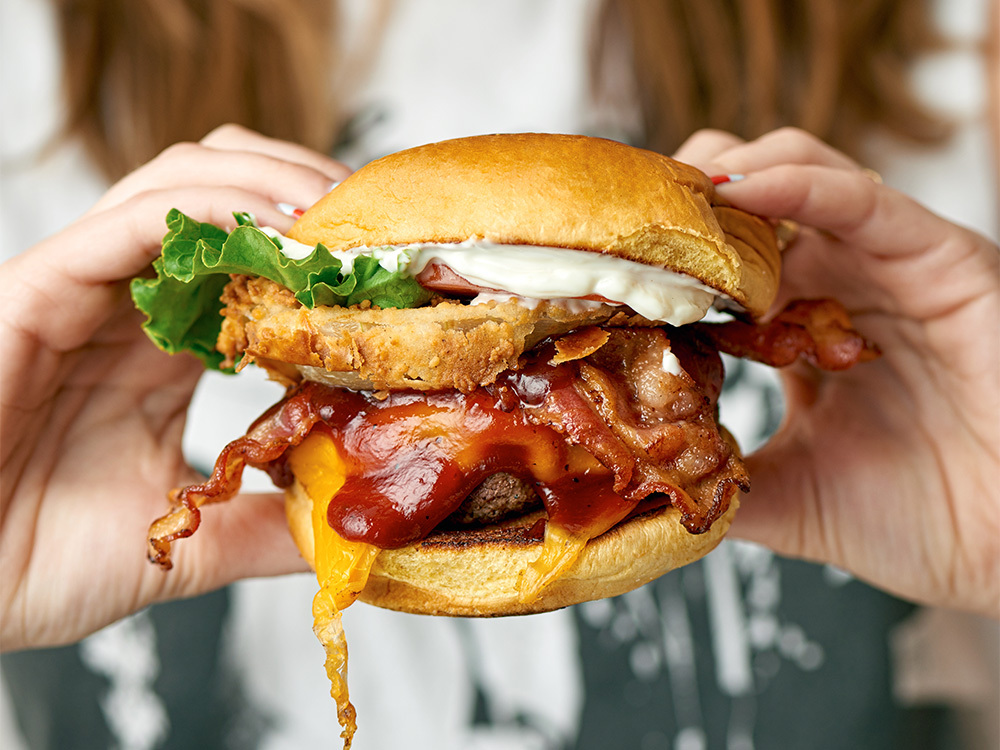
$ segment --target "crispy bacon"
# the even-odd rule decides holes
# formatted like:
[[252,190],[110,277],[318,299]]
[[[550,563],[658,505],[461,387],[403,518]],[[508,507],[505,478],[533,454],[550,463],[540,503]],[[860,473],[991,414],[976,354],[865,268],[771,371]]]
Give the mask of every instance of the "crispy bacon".
[[[569,445],[582,448],[611,472],[614,496],[625,502],[620,511],[626,513],[629,506],[665,495],[682,513],[682,522],[691,533],[703,533],[727,508],[735,490],[748,488],[748,476],[731,443],[721,434],[715,420],[723,373],[717,350],[782,367],[802,358],[821,369],[838,370],[878,357],[879,351],[852,328],[845,309],[833,300],[795,301],[768,323],[756,325],[742,321],[664,329],[587,328],[568,335],[522,361],[520,370],[503,373],[492,386],[465,395],[453,392],[454,404],[442,393],[434,395],[435,408],[454,409],[463,425],[462,410],[488,408],[523,413],[527,422],[556,431]],[[335,431],[346,426],[332,424],[326,415],[334,403],[343,414],[356,415],[359,409],[378,408],[377,398],[368,405],[354,403],[366,396],[347,390],[343,398],[317,384],[304,384],[263,415],[243,437],[230,443],[219,457],[211,476],[203,483],[171,492],[171,511],[152,525],[149,536],[149,558],[166,569],[170,567],[170,543],[193,533],[200,523],[200,505],[231,499],[238,491],[245,464],[268,469],[279,485],[288,485],[283,455],[303,440],[320,420]],[[664,365],[673,356],[682,366],[678,373]],[[403,400],[426,398],[415,392]]]
[[[590,334],[570,336],[561,347],[554,343],[525,361],[520,370],[503,374],[493,386],[468,393],[397,393],[382,401],[371,395],[305,382],[261,417],[245,436],[225,447],[207,481],[172,492],[172,510],[150,527],[149,559],[168,569],[171,542],[193,533],[200,523],[200,505],[229,499],[237,493],[245,464],[267,469],[280,487],[286,484],[284,453],[301,442],[320,421],[346,452],[352,471],[330,522],[347,539],[354,533],[338,514],[379,520],[362,540],[391,548],[421,538],[459,506],[471,489],[496,470],[513,471],[534,480],[550,516],[557,524],[588,529],[591,536],[601,533],[642,502],[658,495],[682,511],[682,521],[692,533],[704,532],[725,511],[737,487],[747,489],[747,475],[731,444],[722,438],[714,420],[722,373],[717,353],[676,333],[673,348],[662,329],[596,329]],[[431,440],[424,433],[433,428],[430,418],[468,431],[468,435]],[[470,442],[488,457],[460,471],[457,461]],[[664,355],[673,349],[684,370],[676,375],[663,369]],[[567,462],[565,476],[549,465],[556,460]],[[583,356],[580,360],[560,361],[572,349]],[[416,425],[412,441],[406,437],[409,423]],[[413,475],[421,481],[408,483],[399,478]],[[508,457],[495,467],[494,454]],[[576,502],[583,489],[587,502]]]
[[191,536],[200,525],[200,505],[230,500],[239,490],[245,465],[264,466],[279,459],[287,449],[302,442],[319,419],[319,414],[308,400],[291,398],[277,403],[255,421],[246,435],[228,444],[217,459],[211,475],[204,483],[175,489],[170,492],[171,511],[152,524],[149,530],[147,555],[150,561],[167,570],[171,569],[170,548],[173,541]]
[[[682,522],[691,533],[704,533],[727,509],[736,489],[749,490],[749,478],[733,445],[722,436],[717,423],[716,405],[724,374],[718,353],[705,343],[674,330],[669,341],[664,329],[614,330],[607,344],[580,364],[576,390],[600,419],[593,419],[580,430],[589,437],[588,449],[604,462],[601,451],[611,444],[616,448],[607,458],[629,466],[627,485],[615,488],[626,496],[644,499],[655,492],[670,495],[672,505],[682,512]],[[683,367],[677,376],[663,369],[664,353],[674,353]],[[595,446],[594,435],[603,431],[613,437]]]
[[831,299],[816,300],[797,300],[790,303],[778,315],[768,322],[756,324],[740,320],[718,323],[698,323],[695,328],[712,340],[719,350],[728,354],[761,362],[773,367],[788,366],[800,358],[823,370],[836,371],[847,369],[856,364],[877,358],[880,354],[878,347],[868,341],[854,329],[846,310],[839,302]]

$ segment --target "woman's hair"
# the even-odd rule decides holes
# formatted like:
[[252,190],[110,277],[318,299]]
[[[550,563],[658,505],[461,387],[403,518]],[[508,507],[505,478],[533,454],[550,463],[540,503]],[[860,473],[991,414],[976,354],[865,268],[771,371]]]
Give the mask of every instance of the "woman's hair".
[[[705,127],[721,128],[750,139],[780,125],[797,125],[850,152],[856,152],[859,134],[878,128],[924,142],[944,135],[943,121],[929,114],[909,93],[907,75],[912,61],[935,46],[924,1],[896,0],[606,0],[596,18],[592,78],[597,100],[608,92],[608,50],[626,49],[644,127],[640,140],[649,147],[669,154],[694,130]],[[67,112],[65,134],[81,137],[91,155],[109,177],[119,177],[176,141],[195,140],[223,122],[236,122],[268,135],[299,142],[325,152],[334,145],[345,114],[336,107],[336,86],[347,84],[352,62],[337,54],[338,22],[333,0],[54,0],[60,17]]]
[[140,165],[173,142],[199,139],[215,126],[228,122],[238,123],[275,137],[296,141],[322,151],[330,148],[339,118],[334,106],[332,70],[339,64],[335,54],[337,19],[333,0],[54,0],[59,14],[67,115],[64,134],[80,137],[96,162],[109,177],[117,177]]
[[750,139],[781,126],[799,126],[846,152],[858,154],[862,135],[880,129],[916,142],[934,142],[949,133],[949,124],[914,98],[909,78],[913,62],[942,45],[929,20],[929,3],[916,0],[606,0],[598,20],[593,75],[596,97],[606,96],[610,83],[600,75],[615,44],[615,31],[623,28],[628,44],[644,129],[644,145],[669,154],[691,133],[700,128],[720,128]]

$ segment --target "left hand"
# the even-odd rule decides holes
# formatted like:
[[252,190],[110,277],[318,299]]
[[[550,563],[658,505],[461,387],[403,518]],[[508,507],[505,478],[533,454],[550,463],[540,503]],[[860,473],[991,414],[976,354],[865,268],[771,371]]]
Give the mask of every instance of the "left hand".
[[702,131],[691,138],[675,155],[712,175],[741,174],[745,179],[719,186],[719,194],[736,206],[774,219],[785,218],[801,223],[802,233],[785,254],[777,309],[793,298],[835,297],[847,307],[858,330],[881,348],[883,357],[839,373],[821,372],[801,363],[783,371],[787,412],[784,424],[770,442],[747,459],[753,489],[737,515],[732,532],[784,554],[834,564],[889,592],[920,602],[1000,616],[1000,282],[1000,254],[995,243],[935,215],[904,195],[871,179],[852,160],[803,132],[785,128],[749,143],[716,131]]
[[286,231],[293,221],[276,206],[279,201],[307,207],[350,171],[325,156],[232,126],[217,129],[199,144],[177,144],[115,185],[88,214],[70,226],[0,266],[0,328],[4,354],[0,359],[2,442],[0,446],[0,646],[7,649],[52,645],[76,640],[155,601],[198,594],[242,578],[308,569],[288,535],[281,495],[248,496],[213,513],[214,534],[200,534],[178,552],[177,567],[169,576],[147,562],[145,551],[148,525],[168,508],[167,490],[201,479],[185,462],[180,445],[187,408],[203,366],[190,355],[169,356],[155,348],[140,329],[141,317],[129,298],[129,279],[144,272],[159,251],[167,210],[177,208],[200,220],[232,226],[232,211],[252,211],[262,223]]

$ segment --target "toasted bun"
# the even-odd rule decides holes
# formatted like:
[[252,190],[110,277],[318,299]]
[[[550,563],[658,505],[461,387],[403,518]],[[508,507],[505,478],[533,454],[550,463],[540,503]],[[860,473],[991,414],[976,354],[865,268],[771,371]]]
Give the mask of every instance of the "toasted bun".
[[[360,600],[380,607],[417,614],[486,617],[545,612],[581,602],[622,594],[706,555],[723,539],[739,504],[734,496],[728,509],[705,534],[691,534],[680,524],[680,512],[670,506],[634,517],[592,541],[568,571],[548,587],[536,601],[526,604],[519,600],[516,586],[522,571],[537,557],[542,545],[525,534],[541,514],[526,517],[518,523],[489,527],[484,530],[436,532],[421,542],[398,549],[380,551]],[[293,537],[305,559],[314,567],[314,537],[312,527],[312,502],[297,481],[286,490],[286,512]]]
[[605,253],[687,274],[730,297],[755,316],[766,312],[778,287],[780,260],[772,227],[763,219],[727,206],[717,197],[711,180],[696,169],[653,152],[602,139],[568,135],[516,134],[479,136],[445,141],[396,153],[370,163],[345,180],[301,217],[288,235],[306,244],[321,242],[332,250],[416,243],[455,243],[478,237],[503,244],[552,246]]

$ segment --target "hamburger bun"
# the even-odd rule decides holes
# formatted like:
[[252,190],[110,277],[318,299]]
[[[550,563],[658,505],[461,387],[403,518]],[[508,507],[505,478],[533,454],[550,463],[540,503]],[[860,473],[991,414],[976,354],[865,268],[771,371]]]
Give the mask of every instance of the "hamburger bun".
[[[703,534],[691,534],[680,524],[680,511],[668,506],[637,515],[591,541],[572,566],[530,603],[520,601],[516,585],[522,573],[539,554],[541,542],[526,533],[544,513],[539,512],[508,522],[473,531],[457,530],[435,532],[421,542],[379,552],[359,599],[374,606],[416,614],[485,617],[540,613],[582,602],[623,594],[653,580],[667,572],[700,559],[719,544],[727,532],[739,503],[734,495],[726,512]],[[311,500],[298,481],[285,490],[285,508],[291,534],[306,562],[315,567]]]
[[780,258],[771,226],[759,217],[726,206],[716,194],[711,180],[699,170],[662,155],[608,140],[573,135],[511,134],[461,138],[422,146],[392,154],[362,167],[303,214],[288,235],[305,245],[320,242],[331,250],[427,243],[460,243],[475,237],[500,244],[545,246],[603,253],[689,275],[730,298],[754,316],[762,315],[771,305],[778,287]]

